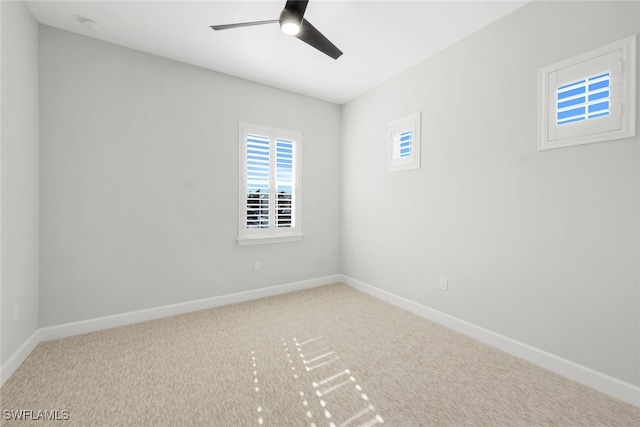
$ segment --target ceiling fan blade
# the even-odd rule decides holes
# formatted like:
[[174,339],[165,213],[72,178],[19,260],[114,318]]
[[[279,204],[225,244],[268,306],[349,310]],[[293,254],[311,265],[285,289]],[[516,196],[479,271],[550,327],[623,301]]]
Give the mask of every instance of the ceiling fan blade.
[[308,0],[288,0],[285,5],[284,9],[294,14],[300,18],[302,18],[304,14],[308,4]]
[[214,30],[218,31],[219,30],[225,30],[229,29],[245,27],[262,25],[266,24],[277,23],[280,21],[276,19],[277,20],[256,21],[252,22],[238,23],[233,24],[215,25],[209,26]]
[[343,53],[308,21],[306,19],[302,19],[302,23],[300,32],[295,37],[324,53],[334,59],[338,59]]

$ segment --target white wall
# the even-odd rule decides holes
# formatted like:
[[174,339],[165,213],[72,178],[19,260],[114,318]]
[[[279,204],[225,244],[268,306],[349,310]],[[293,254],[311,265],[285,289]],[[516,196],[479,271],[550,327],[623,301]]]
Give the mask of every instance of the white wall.
[[[342,271],[345,275],[635,385],[640,385],[640,282],[639,272],[640,178],[638,138],[541,152],[537,152],[537,69],[640,31],[639,2],[536,2],[530,4],[343,106],[342,125],[343,184],[342,193]],[[387,173],[387,123],[417,111],[422,111],[422,169],[399,173]],[[438,277],[449,278],[449,292],[438,290]]]
[[[21,2],[0,2],[1,14],[1,49],[2,53],[1,74],[1,122],[1,204],[2,208],[0,249],[2,266],[0,295],[1,305],[0,334],[0,365],[4,365],[8,358],[16,352],[38,328],[38,185],[38,27],[28,8]],[[19,316],[14,324],[12,317],[14,304],[19,307]]]
[[[340,131],[340,107],[324,102],[44,26],[40,26],[41,187],[41,225],[40,326],[43,327],[331,275],[339,273]],[[238,121],[243,121],[302,131],[303,168],[303,232],[306,238],[301,242],[244,247],[237,246],[238,176]],[[262,272],[253,272],[254,261],[261,261]]]

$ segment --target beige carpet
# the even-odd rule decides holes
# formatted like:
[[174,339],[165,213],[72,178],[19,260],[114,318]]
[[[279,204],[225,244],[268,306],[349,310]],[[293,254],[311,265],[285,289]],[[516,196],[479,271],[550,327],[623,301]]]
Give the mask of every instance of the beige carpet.
[[640,426],[640,409],[611,398],[343,285],[338,284],[44,343],[40,345],[0,390],[1,425],[18,425],[22,422],[7,421],[7,411],[31,410],[30,418],[53,416],[69,420],[55,421],[56,425],[143,426],[377,426]]

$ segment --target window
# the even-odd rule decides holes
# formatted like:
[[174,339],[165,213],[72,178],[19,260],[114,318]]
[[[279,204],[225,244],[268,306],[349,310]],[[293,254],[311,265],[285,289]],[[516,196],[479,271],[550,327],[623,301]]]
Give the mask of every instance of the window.
[[636,35],[624,39],[544,68],[540,70],[540,133],[538,146],[540,150],[626,138],[635,136],[635,93]]
[[389,123],[389,171],[396,171],[420,168],[420,114],[419,112],[395,121]]
[[589,77],[557,87],[556,94],[556,125],[561,126],[580,121],[593,119],[610,115],[610,79],[611,73],[607,71],[601,74]]
[[302,240],[301,227],[300,196],[299,184],[300,180],[300,145],[301,137],[299,132],[271,128],[244,123],[240,123],[240,183],[239,226],[238,243],[242,245]]
[[409,130],[399,133],[394,139],[394,159],[408,157],[412,156],[413,146],[413,130]]

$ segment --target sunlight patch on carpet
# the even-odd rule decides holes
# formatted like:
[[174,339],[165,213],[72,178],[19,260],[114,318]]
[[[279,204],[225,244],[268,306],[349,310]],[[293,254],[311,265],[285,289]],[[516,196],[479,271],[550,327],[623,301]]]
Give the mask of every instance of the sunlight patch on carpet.
[[[251,350],[251,361],[253,369],[253,389],[256,400],[258,419],[258,425],[269,425],[266,415],[269,411],[269,398],[260,394],[268,392],[279,395],[290,392],[296,394],[301,410],[293,412],[299,414],[300,424],[308,423],[309,427],[314,427],[328,423],[329,427],[370,427],[384,423],[383,417],[377,412],[375,407],[350,369],[340,365],[341,360],[337,352],[324,337],[319,336],[306,339],[290,338],[281,338],[276,353],[280,353],[282,357],[276,357],[268,362],[269,366],[264,365],[268,360],[267,356],[258,363],[257,354],[267,354],[270,348]],[[258,379],[258,365],[262,371],[272,373]]]

